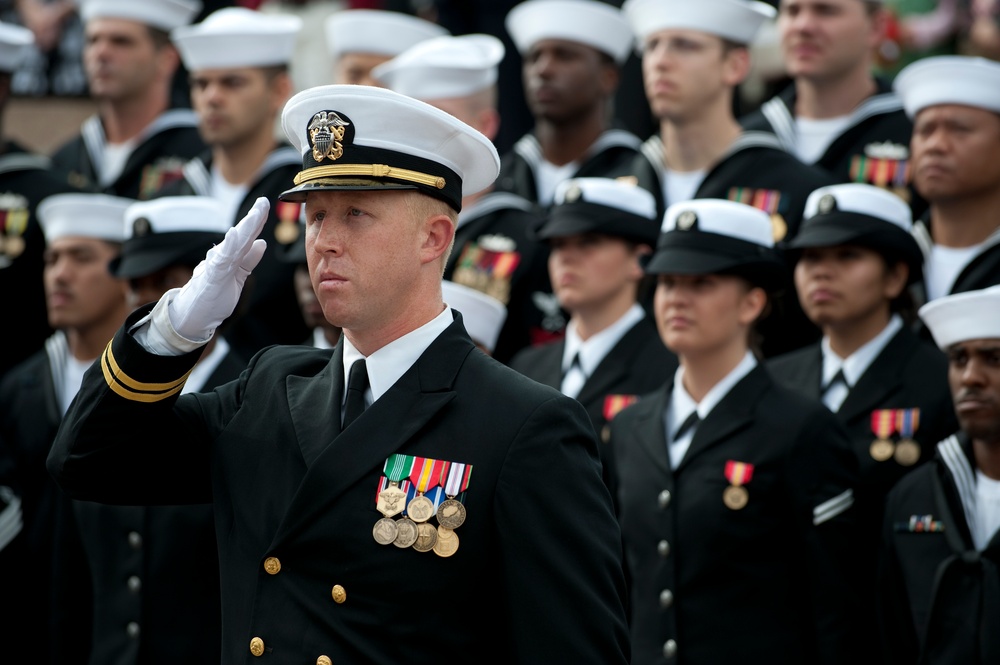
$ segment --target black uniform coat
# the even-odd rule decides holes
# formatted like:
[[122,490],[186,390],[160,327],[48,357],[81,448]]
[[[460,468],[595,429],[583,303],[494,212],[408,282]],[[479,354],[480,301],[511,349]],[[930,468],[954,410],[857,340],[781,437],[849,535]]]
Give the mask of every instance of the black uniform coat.
[[977,551],[972,540],[966,507],[974,503],[975,466],[969,437],[961,432],[938,444],[935,458],[901,480],[889,495],[886,510],[880,592],[882,627],[886,642],[885,663],[893,665],[985,665],[1000,662],[1000,567],[1000,535],[995,534],[983,551]]
[[[93,665],[175,665],[179,663],[217,665],[221,658],[221,612],[219,566],[212,507],[208,505],[165,506],[115,506],[75,500],[74,507],[83,543],[89,562],[95,594],[93,645],[89,662]],[[229,350],[199,390],[206,391],[237,378],[247,362]],[[132,638],[125,629],[131,621],[139,626],[139,634]]]
[[[891,82],[876,77],[876,90],[853,110],[849,126],[830,144],[822,156],[814,164],[830,173],[838,183],[860,182],[879,186],[891,191],[910,203],[914,218],[919,218],[928,206],[913,187],[909,164],[912,122],[905,113],[901,100],[892,90]],[[788,152],[795,154],[798,141],[794,112],[796,101],[795,85],[791,84],[755,111],[739,120],[747,130],[773,132]]]
[[196,115],[189,109],[172,109],[163,113],[146,128],[141,139],[129,156],[119,177],[108,186],[102,187],[100,183],[101,166],[107,141],[99,116],[92,116],[84,121],[80,134],[61,146],[52,156],[54,168],[68,173],[69,184],[83,189],[133,199],[146,200],[169,182],[180,178],[184,163],[204,150],[205,146],[198,133]]
[[[260,235],[267,243],[267,250],[245,285],[236,313],[220,328],[238,355],[247,358],[266,346],[273,344],[295,344],[308,335],[296,297],[294,287],[295,265],[281,259],[282,246],[294,240],[282,232],[299,233],[300,204],[277,201],[278,195],[293,186],[293,179],[301,169],[301,156],[291,146],[279,146],[274,149],[262,165],[232,221],[234,225],[247,214],[258,197],[266,197],[271,203],[270,214]],[[211,183],[211,150],[184,164],[182,179],[174,182],[156,193],[157,197],[176,195],[212,196]]]
[[[671,379],[677,367],[677,357],[663,345],[653,321],[645,316],[627,332],[602,360],[582,388],[576,399],[583,404],[602,442],[606,444],[609,433],[605,407],[606,399],[614,395],[636,397],[651,392]],[[528,377],[559,390],[562,383],[562,361],[566,341],[561,340],[538,347],[524,350],[516,356],[510,366]],[[600,445],[605,480],[614,491],[615,474],[610,468],[614,458],[606,449],[606,445]]]
[[[852,529],[851,490],[856,481],[857,465],[842,427],[827,409],[776,384],[765,369],[759,365],[733,387],[696,429],[689,449],[677,469],[671,469],[663,420],[673,388],[672,378],[660,389],[621,412],[612,422],[610,449],[615,456],[619,510],[629,579],[633,665],[647,665],[677,662],[682,665],[755,664],[766,665],[839,664],[848,663],[853,652],[849,582],[849,548]],[[729,460],[754,464],[746,507],[733,511],[723,503],[726,464]],[[676,662],[664,658],[667,640],[676,642]]]
[[[507,365],[516,352],[530,345],[536,345],[562,335],[565,327],[565,318],[553,296],[547,266],[548,246],[536,240],[531,233],[542,220],[538,209],[523,197],[505,192],[491,192],[462,211],[455,234],[455,243],[444,270],[444,278],[491,295],[507,305],[507,317],[499,333],[492,356]],[[495,257],[500,254],[511,254],[516,257],[517,266],[511,273],[498,268]]]
[[[333,351],[303,347],[275,347],[257,354],[239,380],[208,393],[148,402],[138,390],[180,380],[197,356],[161,357],[147,353],[124,331],[145,313],[140,309],[118,333],[102,361],[115,388],[109,388],[100,366],[91,369],[57,439],[48,466],[58,480],[75,498],[118,503],[213,501],[222,563],[223,663],[315,663],[321,654],[338,663],[539,662],[626,663],[629,657],[619,533],[609,493],[601,481],[596,444],[584,410],[574,401],[515,373],[475,349],[456,312],[454,321],[394,385],[341,434],[337,414],[343,389],[342,343]],[[378,544],[373,540],[378,485],[387,457],[396,453],[467,463],[475,469],[464,501],[468,517],[456,533],[462,544],[451,558]],[[263,639],[263,656],[255,659],[249,651],[252,637]],[[267,556],[280,560],[280,570],[264,571]]]

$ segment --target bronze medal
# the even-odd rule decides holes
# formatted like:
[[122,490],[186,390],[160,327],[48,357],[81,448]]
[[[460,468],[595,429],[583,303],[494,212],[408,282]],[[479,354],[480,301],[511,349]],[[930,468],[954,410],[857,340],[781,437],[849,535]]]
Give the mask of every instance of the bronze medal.
[[874,440],[870,447],[870,454],[873,459],[878,462],[883,462],[889,459],[893,456],[894,448],[893,442],[887,439],[881,438]]
[[11,236],[6,239],[6,244],[2,251],[10,258],[16,258],[21,254],[22,254],[25,248],[25,242],[22,236]]
[[290,244],[298,238],[300,230],[297,222],[288,221],[279,223],[275,229],[275,237],[278,242],[284,244]]
[[434,515],[434,506],[432,501],[422,494],[414,497],[409,503],[406,508],[409,518],[416,522],[421,523],[425,522]]
[[464,522],[466,518],[466,509],[462,503],[454,499],[448,499],[442,502],[438,508],[436,515],[438,523],[443,527],[453,530],[461,526]]
[[416,539],[412,546],[416,550],[422,552],[427,552],[433,549],[437,540],[437,528],[427,522],[416,524]]
[[450,529],[439,526],[437,530],[437,539],[433,547],[434,553],[442,557],[450,557],[456,552],[459,546],[459,540],[457,534]]
[[732,510],[740,510],[746,506],[748,502],[748,491],[743,486],[731,485],[724,490],[723,497],[724,503],[726,507]]
[[384,517],[376,522],[373,528],[373,536],[377,543],[383,545],[387,545],[394,542],[398,534],[398,528],[395,521],[388,517]]
[[919,461],[921,449],[918,443],[911,439],[902,439],[896,444],[894,456],[896,462],[903,466],[912,466]]
[[410,519],[405,517],[396,522],[397,530],[397,534],[393,542],[396,547],[405,548],[412,546],[417,541],[417,524]]
[[407,493],[399,488],[395,483],[391,483],[386,489],[379,493],[376,507],[378,511],[386,517],[392,517],[402,512],[405,508],[405,501]]

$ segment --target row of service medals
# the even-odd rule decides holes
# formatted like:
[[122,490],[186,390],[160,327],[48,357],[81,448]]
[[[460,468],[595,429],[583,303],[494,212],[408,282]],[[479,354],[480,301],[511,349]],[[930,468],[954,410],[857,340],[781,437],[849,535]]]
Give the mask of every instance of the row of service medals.
[[725,476],[730,483],[723,493],[723,501],[725,506],[732,510],[742,510],[749,502],[749,493],[744,485],[752,479],[754,468],[754,464],[729,460],[725,467]]
[[[892,458],[902,466],[912,466],[919,461],[921,450],[919,445],[913,438],[919,424],[919,407],[910,409],[886,409],[874,410],[871,415],[871,429],[877,438],[871,443],[869,451],[872,458],[879,463]],[[898,440],[894,442],[891,438],[897,431],[900,435]]]
[[[385,461],[384,474],[380,479],[375,508],[384,516],[373,526],[373,538],[381,545],[392,544],[400,548],[412,548],[420,552],[432,551],[440,557],[451,557],[459,548],[459,539],[455,531],[466,520],[466,508],[459,498],[468,487],[473,465],[398,454],[394,454]],[[437,520],[437,527],[429,521],[433,517]]]

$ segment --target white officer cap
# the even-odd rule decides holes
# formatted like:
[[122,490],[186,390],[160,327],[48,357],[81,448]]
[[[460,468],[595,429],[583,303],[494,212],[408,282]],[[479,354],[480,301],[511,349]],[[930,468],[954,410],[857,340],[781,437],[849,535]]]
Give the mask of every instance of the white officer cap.
[[774,7],[762,2],[746,0],[636,0],[626,0],[621,9],[638,39],[643,42],[650,34],[667,29],[684,29],[708,33],[741,44],[750,44],[766,21],[773,20],[777,13]]
[[368,53],[394,57],[422,41],[449,34],[448,30],[432,22],[399,12],[386,10],[352,9],[335,11],[325,21],[327,49],[335,61],[345,52]]
[[946,350],[953,345],[964,341],[984,339],[1000,339],[1000,286],[994,286],[986,289],[949,295],[931,301],[920,308],[919,315],[930,331],[936,343],[942,350]]
[[1000,63],[980,57],[958,56],[940,56],[921,59],[906,67],[894,78],[894,89],[901,99],[906,112],[911,118],[928,106],[951,104],[970,106],[1000,113]]
[[804,215],[804,220],[820,215],[829,215],[838,212],[865,215],[883,220],[896,226],[908,234],[911,232],[913,224],[911,211],[908,205],[898,196],[882,188],[862,183],[848,183],[822,187],[813,191],[807,199]]
[[600,233],[655,245],[659,232],[655,198],[649,191],[629,182],[608,178],[593,177],[568,179],[557,185],[552,208],[536,233],[537,238],[546,239],[586,233]]
[[426,101],[466,97],[495,85],[498,78],[498,66],[505,53],[504,44],[495,37],[483,33],[459,36],[443,36],[422,41],[391,60],[373,68],[372,75],[390,89],[405,95]]
[[0,72],[14,72],[21,63],[28,52],[29,47],[34,43],[34,35],[29,29],[13,24],[0,22]]
[[295,187],[281,194],[280,200],[302,202],[309,191],[348,189],[413,189],[446,202],[456,211],[460,210],[462,197],[479,192],[492,184],[499,173],[499,157],[493,143],[481,133],[447,113],[426,103],[386,89],[356,85],[329,85],[311,88],[294,95],[282,110],[282,126],[289,140],[303,154],[303,169],[294,179]]
[[271,15],[240,7],[227,7],[211,13],[204,21],[195,25],[180,27],[171,32],[171,38],[178,50],[185,66],[190,71],[219,68],[262,67],[287,64],[291,61],[302,22],[300,18],[289,15]]
[[463,316],[463,322],[472,340],[487,349],[490,353],[494,351],[499,334],[507,316],[507,310],[503,303],[493,297],[472,288],[445,279],[442,283],[443,299],[448,306],[459,311]]
[[527,0],[516,5],[508,14],[505,20],[507,30],[520,53],[526,55],[537,42],[548,39],[564,40],[581,43],[609,55],[620,65],[624,63],[632,51],[634,36],[621,10],[608,4],[594,0]]
[[189,24],[202,8],[201,0],[79,0],[80,16],[85,23],[91,19],[110,18],[131,20],[164,31],[169,32],[176,28]]
[[36,213],[47,243],[65,237],[86,237],[121,243],[124,239],[124,216],[126,211],[135,201],[130,199],[102,194],[82,193],[65,193],[50,196],[42,200],[37,207]]

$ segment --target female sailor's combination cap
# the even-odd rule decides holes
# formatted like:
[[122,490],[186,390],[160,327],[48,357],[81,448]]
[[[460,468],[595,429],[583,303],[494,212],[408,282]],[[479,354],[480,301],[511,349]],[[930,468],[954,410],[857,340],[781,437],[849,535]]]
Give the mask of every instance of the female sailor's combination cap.
[[488,34],[471,34],[460,36],[442,36],[423,41],[390,60],[373,68],[372,75],[388,88],[405,95],[424,101],[465,97],[489,88],[498,81],[498,66],[506,53],[502,41]]
[[325,26],[327,48],[334,61],[344,53],[366,53],[394,57],[420,42],[435,37],[450,34],[448,30],[438,24],[400,12],[385,10],[363,9],[337,10],[326,19]]
[[725,274],[742,276],[750,282],[767,290],[775,290],[787,284],[787,270],[780,256],[774,249],[771,217],[763,211],[745,204],[719,199],[696,199],[674,204],[667,208],[656,250],[646,266],[647,274]]
[[741,44],[751,44],[764,23],[774,19],[776,12],[774,7],[766,3],[748,0],[640,0],[626,0],[621,9],[639,40],[644,41],[649,35],[662,30],[673,29],[693,30],[710,34]]
[[127,209],[136,200],[103,194],[91,193],[64,193],[50,196],[42,200],[37,207],[36,213],[46,241],[50,243],[63,237],[82,237],[93,238],[120,243],[124,241],[124,216]]
[[624,63],[632,51],[634,36],[621,10],[609,4],[595,0],[528,0],[515,5],[505,19],[506,28],[519,52],[525,54],[529,53],[534,45],[543,40],[552,39],[576,42],[586,45],[610,56],[620,65]]
[[486,348],[490,353],[494,351],[499,334],[507,316],[507,308],[495,298],[470,287],[445,280],[442,283],[443,300],[448,306],[462,313],[464,325],[472,340]]
[[909,282],[917,281],[921,277],[924,255],[912,233],[913,224],[910,207],[898,196],[882,188],[863,183],[849,183],[822,187],[812,192],[806,202],[804,220],[796,237],[787,244],[790,249],[797,250],[850,244],[869,248],[879,253],[891,263],[902,259],[909,267]]
[[79,0],[80,16],[84,22],[94,19],[109,18],[131,20],[167,32],[190,23],[202,8],[202,3],[198,0]]
[[293,95],[282,111],[282,126],[290,142],[303,154],[303,168],[294,179],[295,187],[281,194],[279,200],[302,202],[310,191],[335,190],[415,190],[446,202],[460,212],[462,197],[477,193],[490,186],[498,176],[500,161],[495,146],[486,136],[449,114],[426,103],[386,89],[356,85],[331,85],[312,88]]
[[901,99],[906,112],[911,118],[928,106],[951,104],[969,106],[1000,113],[1000,63],[980,57],[962,56],[935,56],[921,59],[909,65],[899,72],[893,82],[894,89]]
[[535,233],[536,237],[543,240],[587,233],[597,233],[654,245],[658,239],[660,225],[653,195],[646,190],[633,184],[614,179],[593,177],[569,179],[560,183],[555,192],[553,205]]
[[111,262],[111,270],[116,276],[124,278],[142,277],[174,265],[197,266],[212,246],[221,242],[232,223],[223,205],[215,197],[199,196],[172,196],[134,203],[125,211],[123,229],[124,244],[120,256]]
[[29,51],[29,47],[34,44],[34,36],[30,30],[21,26],[8,23],[0,22],[0,72],[14,72],[22,62]]
[[221,68],[259,67],[286,65],[291,61],[302,22],[298,17],[287,15],[271,15],[241,7],[227,7],[214,12],[197,24],[178,28],[172,31],[171,39],[179,51],[185,67],[190,71]]
[[987,339],[1000,339],[1000,286],[993,286],[985,289],[944,296],[929,302],[920,308],[919,315],[931,333],[937,345],[943,350],[963,341]]

